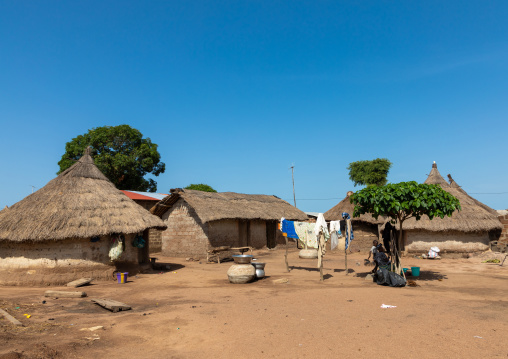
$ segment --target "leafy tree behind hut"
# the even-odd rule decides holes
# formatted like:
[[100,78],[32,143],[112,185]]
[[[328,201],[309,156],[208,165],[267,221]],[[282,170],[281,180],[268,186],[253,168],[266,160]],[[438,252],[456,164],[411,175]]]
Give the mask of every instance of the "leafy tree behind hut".
[[216,193],[217,191],[210,186],[206,184],[191,184],[184,188],[185,189],[195,190],[207,192],[212,192]]
[[392,164],[388,159],[384,158],[382,159],[378,158],[373,160],[367,160],[352,162],[347,168],[349,172],[349,179],[354,182],[354,186],[360,185],[371,186],[375,185],[378,186],[382,186],[386,184],[389,170]]
[[152,179],[143,178],[149,174],[157,176],[165,171],[165,164],[160,161],[160,156],[157,145],[151,142],[150,138],[144,138],[140,131],[127,125],[118,126],[106,126],[94,128],[66,143],[65,152],[58,164],[60,167],[59,174],[74,164],[83,154],[86,147],[90,146],[92,150],[92,156],[96,165],[101,171],[118,189],[154,192],[157,190],[157,183]]

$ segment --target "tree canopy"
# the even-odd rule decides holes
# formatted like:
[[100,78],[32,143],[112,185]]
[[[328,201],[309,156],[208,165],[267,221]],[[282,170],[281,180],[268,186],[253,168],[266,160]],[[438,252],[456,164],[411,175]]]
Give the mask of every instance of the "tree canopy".
[[[380,215],[391,218],[399,223],[399,231],[397,241],[397,247],[401,249],[403,234],[403,222],[407,219],[413,217],[418,221],[423,215],[427,215],[431,220],[436,217],[443,218],[446,216],[451,216],[455,210],[461,210],[461,206],[459,200],[444,190],[439,185],[431,184],[419,184],[414,181],[397,183],[383,186],[369,186],[353,194],[350,200],[355,206],[354,210],[353,217],[368,213],[377,219]],[[396,273],[400,273],[401,268],[398,250],[392,247],[392,268]]]
[[350,180],[354,182],[354,186],[360,185],[373,186],[371,185],[382,186],[387,183],[387,176],[392,163],[388,159],[384,158],[382,159],[378,158],[373,160],[366,160],[353,162],[348,165],[349,176]]
[[74,164],[83,154],[86,147],[90,146],[92,150],[92,156],[96,165],[107,178],[119,189],[155,192],[158,184],[152,179],[144,179],[145,175],[149,174],[157,176],[165,171],[165,164],[160,161],[160,156],[157,145],[151,142],[150,138],[144,138],[140,131],[127,125],[118,126],[105,126],[90,129],[87,133],[80,135],[65,144],[65,152],[58,164],[60,168],[59,174]]
[[217,191],[210,186],[206,184],[191,184],[184,188],[185,189],[195,190],[207,192],[212,192],[216,193]]
[[439,185],[429,184],[419,184],[414,181],[397,183],[383,186],[373,186],[365,188],[355,193],[351,197],[351,203],[355,204],[355,207],[353,216],[358,216],[362,214],[369,213],[376,218],[380,216],[389,217],[402,223],[406,218],[415,217],[418,221],[423,215],[427,215],[429,218],[451,216],[454,211],[461,209],[459,200],[444,190]]

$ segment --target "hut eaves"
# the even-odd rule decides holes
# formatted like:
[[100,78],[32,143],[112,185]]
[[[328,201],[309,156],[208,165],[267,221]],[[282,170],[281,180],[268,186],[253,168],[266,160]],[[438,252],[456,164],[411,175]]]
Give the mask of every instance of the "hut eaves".
[[182,199],[192,207],[203,223],[226,219],[236,219],[251,220],[255,219],[264,220],[280,220],[282,216],[289,220],[296,220],[303,221],[308,219],[307,215],[302,211],[292,206],[285,201],[275,196],[243,194],[231,192],[227,192],[215,193],[184,189],[172,189],[169,195],[155,205],[150,212],[160,217],[180,199]]

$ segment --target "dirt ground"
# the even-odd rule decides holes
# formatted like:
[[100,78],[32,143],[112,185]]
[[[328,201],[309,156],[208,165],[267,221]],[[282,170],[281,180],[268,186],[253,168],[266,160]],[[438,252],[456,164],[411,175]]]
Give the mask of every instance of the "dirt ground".
[[[356,254],[347,257],[351,273],[346,275],[343,253],[327,253],[324,264],[325,281],[320,283],[315,260],[299,260],[297,249],[291,249],[289,257],[291,273],[286,273],[283,250],[253,252],[258,261],[266,263],[266,278],[249,284],[235,285],[228,282],[226,271],[233,263],[209,264],[159,256],[158,261],[171,265],[171,271],[141,274],[130,278],[127,284],[104,281],[76,289],[87,292],[88,298],[44,298],[43,293],[49,287],[0,287],[0,307],[12,314],[23,323],[25,327],[15,327],[4,319],[0,319],[0,358],[315,358],[357,358],[361,357],[414,358],[463,358],[508,357],[508,265],[481,263],[481,258],[430,260],[403,258],[404,267],[421,266],[421,276],[416,280],[418,287],[394,288],[379,286],[364,278],[371,267],[363,266],[364,255]],[[114,299],[132,305],[131,311],[112,313],[90,302],[93,297]],[[93,332],[80,330],[100,325],[105,328]],[[288,278],[288,283],[277,284],[274,279]],[[383,309],[381,304],[393,305],[397,308]],[[54,290],[70,290],[65,287],[50,287]]]

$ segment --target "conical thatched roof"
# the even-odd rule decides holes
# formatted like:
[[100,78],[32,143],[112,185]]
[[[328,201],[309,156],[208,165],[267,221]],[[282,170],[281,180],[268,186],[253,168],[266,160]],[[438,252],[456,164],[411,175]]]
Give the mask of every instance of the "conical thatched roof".
[[493,215],[497,215],[497,211],[475,199],[467,194],[455,181],[450,174],[446,175],[448,176],[451,188],[455,188],[470,198],[479,206],[483,208]]
[[303,221],[308,219],[307,215],[302,211],[292,206],[285,201],[277,197],[268,195],[254,195],[229,192],[215,193],[184,189],[172,189],[171,194],[152,207],[151,212],[160,217],[173,205],[181,198],[193,208],[203,223],[225,219],[241,219],[250,220],[254,219],[267,220],[280,220],[282,216],[289,220],[298,220]]
[[324,213],[325,221],[331,221],[342,220],[342,213],[345,212],[349,213],[353,222],[365,222],[371,224],[381,224],[385,221],[383,217],[378,217],[377,221],[371,214],[363,214],[358,217],[353,217],[354,208],[354,204],[350,203],[350,196],[354,193],[351,191],[349,191],[344,199],[336,205]]
[[427,216],[423,216],[418,222],[414,217],[404,221],[404,230],[410,230],[447,231],[474,232],[483,232],[503,228],[496,215],[492,213],[490,208],[470,196],[461,188],[456,183],[450,176],[451,184],[446,182],[439,172],[435,163],[434,163],[430,174],[424,183],[429,184],[438,184],[446,191],[456,197],[460,202],[462,210],[454,212],[451,217],[429,219]]
[[121,192],[105,177],[95,165],[88,149],[79,161],[52,180],[45,186],[7,209],[2,210],[0,216],[0,240],[23,241],[33,241],[56,240],[71,238],[84,238],[115,233],[137,233],[149,228],[166,228],[164,222],[152,215]]

